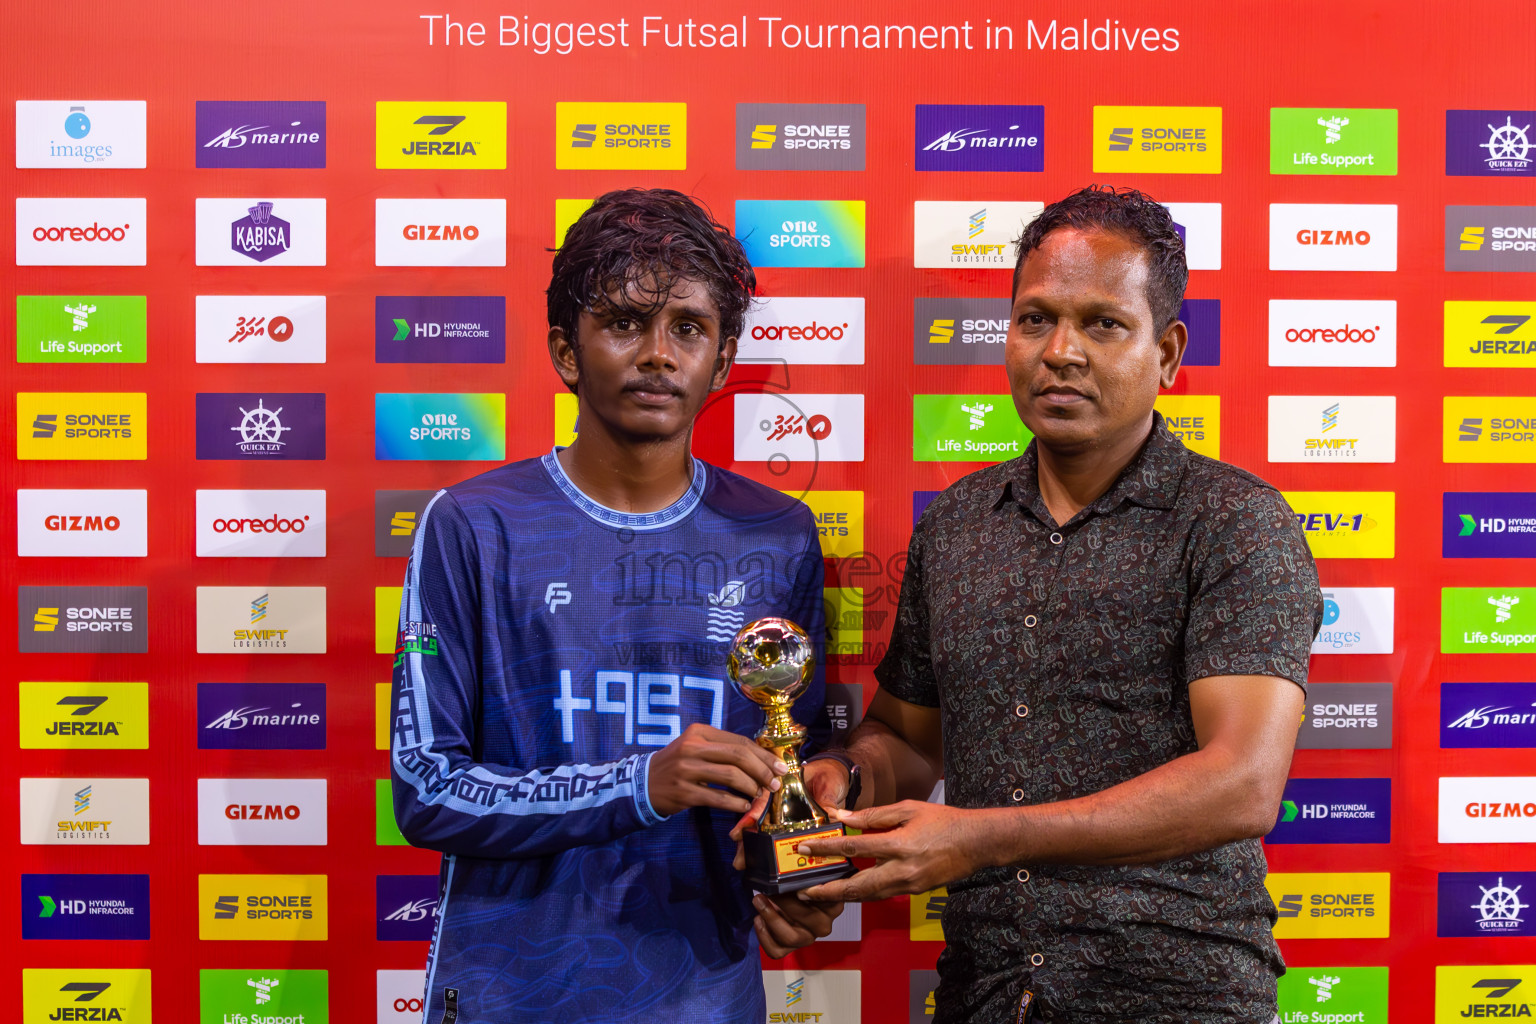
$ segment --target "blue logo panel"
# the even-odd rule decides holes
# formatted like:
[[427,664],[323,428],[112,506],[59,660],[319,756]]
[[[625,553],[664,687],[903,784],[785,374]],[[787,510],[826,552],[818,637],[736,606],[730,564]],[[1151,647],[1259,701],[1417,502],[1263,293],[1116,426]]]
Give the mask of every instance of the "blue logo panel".
[[430,941],[436,921],[439,896],[439,875],[376,875],[376,940],[381,941]]
[[500,460],[505,459],[505,395],[497,393],[380,393],[375,395],[375,459],[382,460]]
[[1442,555],[1446,558],[1536,558],[1536,493],[1504,492],[1448,492],[1443,495],[1443,528]]
[[83,940],[148,940],[150,934],[149,876],[145,874],[22,874],[21,879],[22,939]]
[[1037,105],[917,105],[915,117],[915,169],[919,171],[969,171],[1038,172],[1044,170],[1044,107]]
[[375,307],[375,360],[380,363],[505,363],[505,298],[501,296],[377,296]]
[[1266,844],[1340,844],[1389,843],[1391,838],[1391,779],[1292,779],[1287,782],[1277,823],[1265,840]]
[[1498,683],[1442,683],[1440,689],[1441,717],[1440,742],[1441,748],[1536,748],[1536,682],[1502,682]]
[[737,200],[735,207],[735,232],[754,267],[865,267],[865,202],[857,200]]
[[1185,299],[1181,305],[1178,318],[1187,325],[1189,339],[1181,366],[1220,366],[1221,354],[1221,304],[1219,299]]
[[1536,935],[1530,903],[1536,891],[1536,872],[1491,872],[1440,873],[1438,877],[1438,896],[1437,935],[1441,937],[1492,936],[1520,937]]
[[326,748],[326,686],[322,683],[199,683],[198,692],[198,749],[247,750],[266,749],[317,750]]

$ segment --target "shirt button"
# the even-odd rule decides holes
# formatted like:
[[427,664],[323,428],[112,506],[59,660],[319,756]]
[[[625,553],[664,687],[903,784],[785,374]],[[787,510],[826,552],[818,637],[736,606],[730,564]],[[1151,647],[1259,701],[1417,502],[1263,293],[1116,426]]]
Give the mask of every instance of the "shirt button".
[[1025,617],[1024,621],[1025,627],[1032,628],[1036,626],[1038,622],[1038,618],[1034,614],[1030,614]]
[[1033,966],[1038,967],[1043,965],[1045,959],[1041,953],[1035,953],[1030,956],[1030,961]]
[[1012,799],[1016,802],[1021,802],[1025,796],[1025,792],[1020,788],[1016,788],[1012,793]]
[[1049,538],[1050,542],[1054,545],[1059,545],[1063,542],[1063,538],[1062,534],[1058,532],[1053,532]]
[[1020,869],[1016,874],[1016,879],[1021,883],[1027,883],[1030,879],[1031,875],[1027,869]]
[[1021,703],[1016,706],[1015,711],[1016,715],[1021,718],[1027,717],[1029,713],[1029,708],[1027,704]]

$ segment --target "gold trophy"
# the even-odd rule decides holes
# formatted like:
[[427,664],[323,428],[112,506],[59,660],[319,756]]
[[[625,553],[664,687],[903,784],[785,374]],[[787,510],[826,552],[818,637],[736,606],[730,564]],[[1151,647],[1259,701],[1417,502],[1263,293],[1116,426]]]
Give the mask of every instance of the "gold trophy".
[[797,753],[808,731],[791,717],[790,708],[809,685],[815,666],[814,649],[805,631],[787,619],[770,617],[750,623],[736,635],[729,652],[727,670],[739,691],[766,711],[766,721],[755,741],[789,766],[778,790],[770,792],[767,804],[756,825],[742,830],[746,882],[755,890],[770,894],[787,893],[854,874],[854,867],[843,855],[814,856],[798,852],[799,843],[809,839],[845,835],[844,825],[833,821],[808,792]]

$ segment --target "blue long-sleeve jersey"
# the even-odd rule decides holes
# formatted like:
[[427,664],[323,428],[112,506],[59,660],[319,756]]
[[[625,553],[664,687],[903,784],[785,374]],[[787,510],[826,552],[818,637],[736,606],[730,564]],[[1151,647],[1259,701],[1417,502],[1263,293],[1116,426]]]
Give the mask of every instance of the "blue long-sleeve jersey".
[[[646,786],[651,757],[694,721],[753,736],[764,722],[761,710],[736,691],[725,672],[728,643],[745,623],[770,614],[796,620],[819,644],[824,635],[823,566],[818,533],[808,508],[790,497],[696,460],[688,493],[667,509],[644,515],[622,514],[591,501],[566,477],[553,453],[493,470],[437,493],[421,519],[407,570],[393,683],[392,775],[397,824],[412,844],[444,852],[438,919],[428,963],[424,1021],[436,1024],[455,1008],[457,1024],[598,1024],[613,1021],[760,1023],[766,1013],[749,894],[732,866],[734,814],[695,808],[663,818],[651,807]],[[816,737],[826,735],[821,667],[794,711]]]

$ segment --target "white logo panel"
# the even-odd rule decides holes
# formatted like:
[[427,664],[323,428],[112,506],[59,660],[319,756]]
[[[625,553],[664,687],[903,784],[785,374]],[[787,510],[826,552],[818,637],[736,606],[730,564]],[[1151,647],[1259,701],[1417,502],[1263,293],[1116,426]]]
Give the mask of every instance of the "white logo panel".
[[377,1024],[420,1024],[424,1014],[425,970],[378,970],[376,988]]
[[259,585],[242,587],[196,587],[197,653],[221,654],[226,653],[283,654],[326,653],[327,643],[326,587],[272,587]]
[[1443,843],[1536,843],[1536,777],[1442,777],[1439,781],[1439,821],[1438,842]]
[[251,779],[199,778],[198,783],[198,845],[327,845],[327,781],[323,779]]
[[198,557],[324,557],[326,553],[326,490],[197,490],[196,495],[196,544]]
[[778,970],[766,969],[762,972],[769,1022],[804,1022],[808,1024],[859,1024],[861,1017],[860,971],[854,970]]
[[862,462],[864,458],[864,394],[737,394],[734,401],[735,459],[741,461],[835,462],[840,461]]
[[1395,459],[1396,396],[1289,396],[1271,395],[1268,399],[1268,462],[1355,462],[1392,463]]
[[18,489],[17,494],[17,521],[18,555],[24,557],[144,557],[147,553],[147,490],[44,490]]
[[1395,592],[1393,588],[1323,587],[1324,622],[1311,647],[1311,654],[1365,654],[1392,653],[1394,648]]
[[1220,203],[1164,203],[1176,223],[1184,229],[1187,269],[1192,270],[1221,270],[1222,240],[1222,207]]
[[748,316],[738,347],[738,363],[783,362],[794,364],[861,365],[865,362],[865,298],[846,298],[775,297],[757,300]]
[[20,842],[25,845],[145,845],[149,843],[149,779],[120,778],[20,778]]
[[325,266],[327,258],[327,206],[324,198],[200,198],[196,199],[196,264],[200,266],[264,267],[269,266]]
[[376,266],[487,266],[502,267],[506,265],[506,201],[502,199],[385,199],[376,199]]
[[1271,270],[1333,271],[1395,271],[1397,267],[1397,206],[1392,204],[1270,204],[1269,266]]
[[1395,300],[1289,300],[1271,299],[1269,303],[1268,332],[1269,366],[1369,367],[1395,367],[1397,363],[1397,304]]
[[147,101],[35,101],[17,100],[16,105],[16,168],[83,168],[98,169],[146,167]]
[[1012,245],[1022,231],[1045,207],[1042,202],[978,201],[919,201],[914,204],[914,266],[918,268],[997,268],[1011,270],[1014,264]]
[[15,199],[16,221],[16,265],[21,266],[145,266],[147,259],[147,204],[144,198],[19,198]]
[[326,359],[326,296],[251,295],[198,295],[196,299],[196,362],[201,363],[324,363]]

